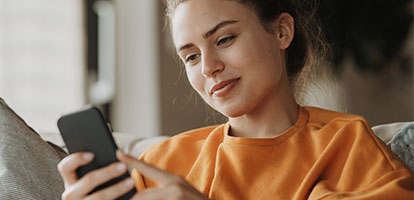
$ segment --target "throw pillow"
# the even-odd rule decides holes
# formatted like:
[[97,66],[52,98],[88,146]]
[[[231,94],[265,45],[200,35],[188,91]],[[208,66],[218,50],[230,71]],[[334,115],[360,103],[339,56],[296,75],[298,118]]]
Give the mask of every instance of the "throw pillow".
[[414,123],[410,123],[394,135],[390,142],[386,143],[396,155],[414,172]]
[[61,199],[61,195],[64,190],[63,182],[57,170],[57,163],[67,154],[58,147],[52,144],[47,143],[12,110],[7,105],[0,97],[0,199]]

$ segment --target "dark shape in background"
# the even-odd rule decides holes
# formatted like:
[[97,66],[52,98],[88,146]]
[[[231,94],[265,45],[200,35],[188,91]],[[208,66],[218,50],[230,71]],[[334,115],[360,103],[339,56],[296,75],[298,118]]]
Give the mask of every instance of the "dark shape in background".
[[[344,1],[326,0],[321,0],[318,12],[322,26],[328,41],[332,46],[334,67],[336,71],[341,71],[341,63],[344,61],[345,55],[349,54],[354,59],[358,69],[373,72],[381,72],[392,65],[387,65],[398,57],[413,25],[413,0],[395,0],[391,1],[387,0],[348,0]],[[404,71],[408,72],[412,70],[412,62],[409,57],[400,67]]]

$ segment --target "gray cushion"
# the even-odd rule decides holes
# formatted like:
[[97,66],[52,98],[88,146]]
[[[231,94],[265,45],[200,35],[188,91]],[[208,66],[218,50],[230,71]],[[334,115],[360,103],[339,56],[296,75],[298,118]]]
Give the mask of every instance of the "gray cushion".
[[386,143],[396,155],[414,172],[414,122],[410,123],[403,128],[394,135],[390,142]]
[[16,114],[6,105],[4,101],[0,97],[0,199],[61,199],[61,195],[64,190],[63,182],[57,170],[57,164],[66,154],[57,147],[46,142]]

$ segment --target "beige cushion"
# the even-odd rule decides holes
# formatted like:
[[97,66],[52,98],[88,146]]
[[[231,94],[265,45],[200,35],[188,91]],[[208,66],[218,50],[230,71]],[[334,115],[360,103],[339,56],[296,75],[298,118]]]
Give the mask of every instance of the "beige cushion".
[[[113,134],[114,140],[115,140],[118,147],[119,148],[123,151],[135,157],[139,157],[144,151],[152,145],[169,137],[165,136],[159,136],[148,138],[144,138],[141,136],[137,134],[128,133],[120,132],[114,132]],[[63,140],[60,134],[58,133],[40,133],[41,136],[44,140],[53,142],[55,144],[66,150]]]
[[384,143],[388,143],[396,133],[400,131],[400,130],[408,125],[413,122],[399,122],[395,123],[392,123],[379,125],[372,127],[372,129],[376,136],[380,138]]
[[114,139],[116,142],[119,148],[123,150],[125,152],[133,156],[138,158],[144,151],[154,144],[155,144],[169,137],[165,136],[159,136],[148,138],[143,138],[138,135],[137,135],[126,133],[115,132],[114,134],[113,132]]
[[56,147],[42,140],[36,132],[32,129],[17,115],[6,105],[4,101],[0,97],[0,199],[37,199],[52,200],[61,199],[61,195],[64,190],[64,185],[56,167],[58,163],[65,154]]

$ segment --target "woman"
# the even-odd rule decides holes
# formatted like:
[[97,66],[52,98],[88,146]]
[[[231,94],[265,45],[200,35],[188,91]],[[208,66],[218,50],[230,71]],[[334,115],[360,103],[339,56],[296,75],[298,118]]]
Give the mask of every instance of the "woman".
[[[307,20],[312,19],[300,4],[293,4],[288,0],[233,0],[167,0],[168,10],[173,39],[178,55],[185,65],[188,78],[192,86],[210,106],[228,117],[228,122],[222,125],[203,128],[183,133],[153,146],[141,158],[142,162],[118,151],[120,162],[92,172],[78,180],[75,172],[77,168],[91,161],[93,155],[86,153],[71,154],[58,165],[65,184],[63,199],[113,199],[132,189],[135,185],[139,191],[135,197],[139,199],[340,199],[408,199],[413,195],[412,186],[413,175],[372,132],[363,118],[316,108],[298,106],[292,93],[290,81],[297,79],[303,67],[318,64],[316,49],[322,46],[315,45],[319,40]],[[127,171],[125,163],[135,169],[132,174],[133,178],[95,193],[88,194],[95,187]]]

